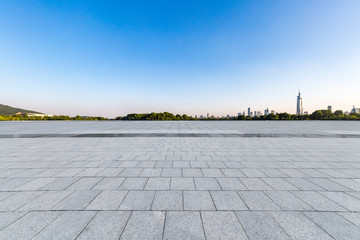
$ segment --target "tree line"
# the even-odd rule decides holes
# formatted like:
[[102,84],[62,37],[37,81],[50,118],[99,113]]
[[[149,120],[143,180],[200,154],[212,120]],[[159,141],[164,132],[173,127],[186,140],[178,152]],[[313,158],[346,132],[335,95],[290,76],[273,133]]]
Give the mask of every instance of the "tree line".
[[62,115],[58,116],[46,116],[42,117],[38,116],[16,115],[0,115],[0,121],[93,121],[116,120],[137,120],[142,121],[146,120],[157,121],[177,121],[188,120],[192,121],[213,120],[360,120],[360,114],[356,113],[350,113],[349,115],[345,115],[342,110],[338,110],[332,113],[330,110],[315,110],[312,114],[306,115],[298,115],[286,113],[281,113],[250,117],[241,115],[242,116],[223,118],[195,118],[191,116],[177,114],[175,115],[171,113],[167,112],[159,113],[148,113],[142,114],[134,113],[123,116],[116,117],[115,119],[110,119],[102,117],[95,117],[81,116],[71,117]]

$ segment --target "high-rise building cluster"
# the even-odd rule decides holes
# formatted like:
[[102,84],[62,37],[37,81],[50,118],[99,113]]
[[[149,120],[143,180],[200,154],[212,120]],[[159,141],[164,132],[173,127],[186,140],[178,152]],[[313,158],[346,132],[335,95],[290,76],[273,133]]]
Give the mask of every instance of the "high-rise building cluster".
[[[269,110],[269,108],[266,108],[263,113],[260,111],[251,111],[251,107],[248,107],[247,112],[247,116],[245,111],[241,112],[239,112],[237,116],[260,117],[261,116],[263,115],[267,116],[270,114],[277,114],[279,113],[274,110]],[[308,115],[309,113],[308,111],[304,111],[303,108],[303,103],[300,91],[300,89],[297,96],[296,115]],[[351,113],[356,113],[360,114],[360,108],[355,108],[355,106],[353,106],[352,110],[350,111],[351,112],[345,111],[344,115],[348,115]],[[208,112],[206,116],[200,115],[200,119],[203,119],[210,118],[210,114]],[[236,116],[228,115],[224,116],[220,117],[222,118],[235,118]],[[328,111],[332,112],[333,110],[331,105],[330,104],[327,108]],[[215,117],[214,115],[211,115],[211,118],[220,118],[219,116]],[[197,118],[197,115],[195,115],[195,118]]]

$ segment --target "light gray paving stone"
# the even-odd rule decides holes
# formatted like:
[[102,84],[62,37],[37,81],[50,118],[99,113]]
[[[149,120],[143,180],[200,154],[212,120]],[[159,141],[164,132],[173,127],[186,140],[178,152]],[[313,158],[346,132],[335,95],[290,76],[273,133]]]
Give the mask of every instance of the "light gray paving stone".
[[341,192],[319,192],[323,195],[340,205],[351,211],[360,211],[360,199],[355,198],[345,193]]
[[315,191],[293,191],[292,193],[298,197],[303,201],[315,209],[319,211],[346,211],[346,209],[334,202]]
[[118,209],[118,208],[128,192],[126,191],[102,191],[86,208],[86,210],[114,210]]
[[183,192],[184,200],[184,210],[215,210],[215,207],[213,202],[209,191],[185,191]]
[[312,182],[329,191],[351,191],[351,189],[344,187],[344,186],[334,182],[328,179],[322,178],[309,178],[308,180]]
[[358,212],[339,212],[341,213],[337,213],[346,219],[350,222],[351,222],[358,227],[360,227],[360,213]]
[[0,231],[1,231],[8,226],[17,220],[22,217],[27,213],[25,212],[0,212]]
[[[207,163],[210,169],[211,168],[219,168],[217,169],[223,168],[227,168],[225,164],[221,161],[207,161]],[[222,159],[225,161],[227,161],[227,159]]]
[[266,182],[271,187],[275,190],[298,190],[297,188],[286,181],[284,179],[280,178],[262,178],[262,180]]
[[[172,162],[170,161],[156,161],[155,168],[172,168]],[[156,157],[160,157],[165,159],[165,156],[157,156]],[[156,156],[154,156],[152,156],[154,157]]]
[[59,203],[52,208],[54,210],[81,210],[85,209],[88,205],[100,192],[100,191],[79,190],[75,191]]
[[206,162],[204,161],[192,161],[194,162],[190,162],[191,169],[192,168],[207,168],[208,166]]
[[27,191],[38,190],[42,187],[50,183],[56,179],[52,178],[35,178],[35,179],[29,182],[14,189],[12,190],[17,191]]
[[79,240],[96,239],[105,239],[109,240],[114,239],[119,239],[128,220],[131,212],[127,211],[100,211],[96,215],[81,233],[77,239]]
[[160,177],[161,175],[161,173],[162,169],[160,168],[146,168],[141,172],[140,177]]
[[83,168],[68,168],[70,169],[65,169],[65,170],[53,176],[56,177],[72,177],[84,170]]
[[298,170],[314,178],[326,178],[330,177],[330,176],[316,169],[300,169]]
[[214,178],[194,178],[196,190],[221,190],[221,188],[216,179]]
[[136,167],[145,168],[154,168],[156,162],[154,161],[142,161],[138,163]]
[[261,173],[262,172],[267,176],[273,178],[280,178],[287,177],[287,175],[277,169],[261,169]]
[[4,229],[0,233],[0,239],[8,240],[15,239],[31,239],[56,218],[61,214],[58,212],[30,212],[15,222]]
[[203,177],[203,173],[202,173],[201,169],[197,169],[183,168],[182,171],[182,176],[185,177]]
[[80,178],[78,181],[69,186],[66,190],[89,190],[95,186],[96,184],[102,180],[102,178]]
[[163,177],[182,177],[182,169],[178,168],[179,169],[167,168],[163,168],[161,175]]
[[309,176],[302,172],[296,169],[279,169],[279,171],[283,172],[285,174],[289,177],[294,178],[302,178],[309,177]]
[[127,195],[121,204],[119,208],[119,210],[150,210],[153,200],[155,193],[154,191],[129,191]]
[[116,178],[118,177],[112,178],[108,177],[103,179],[94,186],[91,190],[117,190],[122,183],[124,182],[125,178]]
[[316,240],[323,239],[333,239],[329,235],[320,228],[304,215],[302,213],[294,212],[271,212],[271,214],[274,219],[282,228],[292,239],[312,239]]
[[105,169],[95,176],[100,177],[114,177],[118,176],[123,169],[121,168],[105,168]]
[[335,239],[360,239],[360,228],[356,226],[342,217],[337,214],[333,212],[307,212],[306,215],[328,233]]
[[217,178],[217,180],[223,190],[246,190],[247,188],[236,178]]
[[170,188],[170,178],[149,178],[149,179],[144,189],[147,190],[169,190]]
[[280,240],[291,239],[286,233],[274,220],[269,214],[265,212],[243,211],[237,211],[236,214],[239,220],[249,239],[254,240],[260,240],[267,239]]
[[173,240],[179,239],[198,240],[205,239],[204,232],[201,219],[199,212],[187,211],[180,212],[178,211],[174,212],[170,211],[166,213],[166,220],[164,232],[164,239],[170,240],[171,239],[175,239]]
[[56,178],[55,180],[48,184],[40,188],[40,190],[63,190],[65,189],[80,179],[78,178]]
[[259,178],[239,178],[240,180],[245,186],[248,190],[272,190],[272,188],[267,184]]
[[360,182],[352,179],[331,179],[332,181],[337,183],[341,185],[354,191],[356,191],[360,192]]
[[221,169],[222,173],[226,176],[224,177],[245,177],[245,175],[238,169]]
[[129,220],[121,236],[120,240],[129,240],[127,239],[136,240],[155,240],[162,239],[164,225],[165,217],[165,213],[158,211],[134,211],[131,215]]
[[201,212],[204,228],[206,236],[206,239],[210,240],[214,239],[218,240],[219,239],[231,239],[235,240],[248,239],[237,218],[233,212],[211,211],[205,211]]
[[0,191],[9,191],[13,189],[29,182],[33,180],[34,179],[28,178],[17,178],[13,179],[10,179],[7,181],[1,184],[0,185]]
[[238,193],[247,206],[251,210],[280,210],[279,206],[278,206],[267,196],[261,191],[238,191]]
[[206,169],[207,168],[203,169],[202,170],[204,177],[219,177],[217,178],[225,177],[223,173],[222,173],[220,169],[214,169],[212,168]]
[[193,178],[171,178],[171,184],[170,189],[173,190],[195,190],[195,186]]
[[41,195],[45,193],[46,192],[40,191],[31,191],[29,192],[19,192],[0,202],[0,211],[14,211],[26,204],[30,202]]
[[32,211],[49,210],[51,209],[61,201],[71,194],[73,192],[71,191],[49,191],[36,198],[32,201],[18,209],[18,211]]
[[264,173],[257,169],[252,169],[242,168],[241,171],[248,177],[266,177],[266,175]]
[[0,201],[1,201],[8,198],[13,195],[17,193],[15,192],[0,192]]
[[142,168],[124,168],[122,172],[117,176],[122,177],[138,177],[142,171],[144,169]]
[[[186,161],[174,161],[173,160],[175,160],[174,156],[167,156],[167,160],[171,160],[173,161],[173,169],[174,168],[190,168],[190,163]],[[179,160],[178,158],[177,160]]]
[[124,161],[117,167],[126,168],[130,168],[135,167],[137,166],[139,162],[137,161]]
[[41,178],[49,178],[63,171],[63,169],[45,169],[45,170],[41,172],[36,174],[36,177]]
[[246,210],[248,209],[237,193],[234,191],[210,191],[211,195],[215,204],[217,210]]
[[288,191],[265,191],[265,194],[271,198],[281,209],[286,210],[308,211],[314,210],[314,209],[304,202],[299,199],[299,198]]
[[296,187],[301,190],[308,191],[308,190],[321,191],[325,189],[309,181],[304,178],[286,178],[286,182],[287,180],[288,182]]
[[95,216],[96,212],[90,211],[68,211],[64,212],[47,226],[37,235],[33,238],[36,240],[43,239],[75,239],[87,225],[92,219]]
[[151,208],[153,210],[183,210],[183,205],[182,192],[180,191],[156,191],[155,197]]
[[103,168],[87,168],[85,169],[76,175],[74,176],[77,177],[94,177],[104,170]]
[[149,178],[126,178],[124,182],[122,183],[118,189],[119,190],[143,190],[146,183],[147,183],[148,179]]

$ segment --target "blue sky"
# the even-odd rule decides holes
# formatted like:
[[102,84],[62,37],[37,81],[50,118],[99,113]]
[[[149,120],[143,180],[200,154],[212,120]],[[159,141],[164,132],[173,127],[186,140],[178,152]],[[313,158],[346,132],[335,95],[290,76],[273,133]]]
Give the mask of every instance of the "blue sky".
[[2,0],[0,6],[0,103],[55,114],[76,115],[99,115],[113,117],[134,112],[155,112],[166,111],[183,114],[235,115],[249,108],[262,111],[267,107],[280,112],[295,112],[297,91],[301,88],[305,112],[324,108],[331,104],[334,109],[350,110],[353,105],[360,106],[360,1],[321,0],[285,1],[155,1],[10,1]]

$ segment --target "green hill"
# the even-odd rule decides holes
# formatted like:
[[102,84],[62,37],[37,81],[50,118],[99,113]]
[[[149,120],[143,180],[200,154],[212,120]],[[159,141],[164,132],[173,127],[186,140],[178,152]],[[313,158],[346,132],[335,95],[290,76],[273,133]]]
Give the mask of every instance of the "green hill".
[[24,113],[41,113],[39,112],[38,112],[30,110],[23,109],[19,108],[15,108],[10,106],[0,104],[0,115],[10,115],[15,114],[19,112]]

